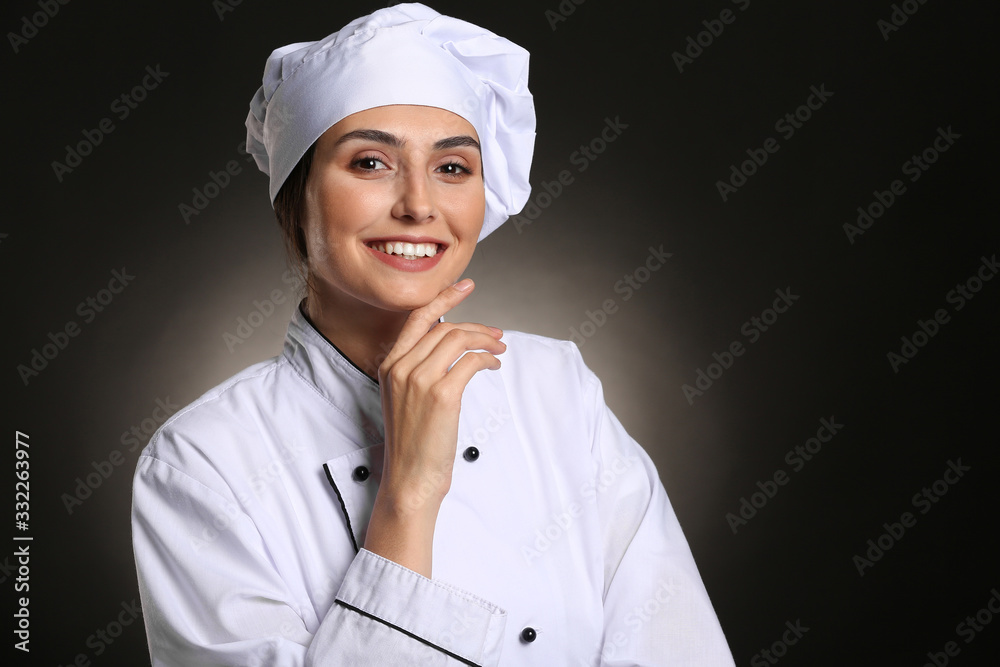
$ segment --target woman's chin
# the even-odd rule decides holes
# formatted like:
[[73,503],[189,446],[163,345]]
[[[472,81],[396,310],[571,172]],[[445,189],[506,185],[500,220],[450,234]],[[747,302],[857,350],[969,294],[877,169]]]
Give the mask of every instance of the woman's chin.
[[365,309],[365,306],[384,311],[406,313],[425,306],[435,299],[442,291],[452,284],[455,280],[420,278],[408,276],[401,279],[375,279],[366,283],[362,282],[351,285],[339,285],[333,280],[325,283],[318,299],[325,307],[358,313],[358,308]]
[[386,309],[405,311],[411,311],[425,306],[435,299],[438,295],[455,281],[451,280],[432,280],[425,278],[415,280],[408,277],[407,279],[390,281],[376,286],[374,290],[376,299],[385,304]]
[[392,289],[378,290],[374,296],[373,304],[385,310],[396,312],[409,312],[427,305],[437,296],[444,287],[439,290],[435,288],[417,289],[410,288],[404,289]]

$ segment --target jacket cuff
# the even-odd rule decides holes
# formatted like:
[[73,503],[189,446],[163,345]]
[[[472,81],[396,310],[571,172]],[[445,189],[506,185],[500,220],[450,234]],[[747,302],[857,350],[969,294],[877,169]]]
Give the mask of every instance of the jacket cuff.
[[336,596],[338,603],[379,620],[421,641],[476,665],[495,664],[499,658],[506,621],[506,611],[459,588],[427,578],[396,563],[362,548],[353,561]]

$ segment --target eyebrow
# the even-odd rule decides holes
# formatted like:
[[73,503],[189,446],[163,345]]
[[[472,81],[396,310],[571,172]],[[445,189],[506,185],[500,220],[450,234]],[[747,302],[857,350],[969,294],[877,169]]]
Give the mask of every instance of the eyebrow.
[[[403,148],[406,142],[393,134],[381,130],[369,129],[359,129],[344,134],[335,142],[334,148],[352,140],[363,140],[383,144],[396,149]],[[481,152],[481,147],[478,141],[468,135],[459,135],[438,140],[432,147],[433,150],[444,150],[466,146],[471,146]]]
[[473,147],[481,152],[481,146],[473,137],[466,135],[461,135],[438,140],[433,146],[433,150],[443,150],[460,147],[467,146]]

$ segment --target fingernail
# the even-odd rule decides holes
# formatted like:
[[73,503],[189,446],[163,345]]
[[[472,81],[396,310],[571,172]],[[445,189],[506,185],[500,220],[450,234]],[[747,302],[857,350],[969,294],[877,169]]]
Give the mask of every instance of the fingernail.
[[455,288],[461,292],[465,292],[471,289],[473,285],[473,281],[470,279],[465,279],[455,284]]
[[503,332],[501,329],[492,326],[488,326],[489,329],[498,334],[502,336]]

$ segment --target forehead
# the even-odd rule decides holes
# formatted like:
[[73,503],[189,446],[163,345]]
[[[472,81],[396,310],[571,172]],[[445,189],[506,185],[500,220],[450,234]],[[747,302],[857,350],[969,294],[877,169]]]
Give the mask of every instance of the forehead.
[[450,111],[436,107],[412,105],[388,105],[365,110],[347,116],[328,129],[320,139],[325,143],[336,142],[340,137],[350,132],[361,129],[369,129],[387,132],[407,142],[431,144],[445,137],[468,135],[479,141],[479,136],[472,124],[464,118]]

